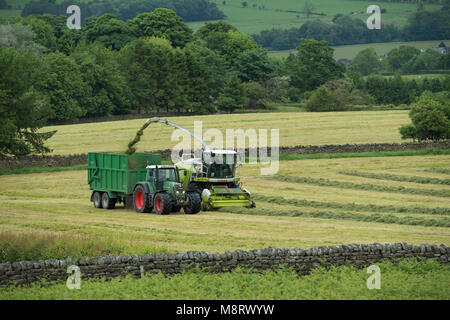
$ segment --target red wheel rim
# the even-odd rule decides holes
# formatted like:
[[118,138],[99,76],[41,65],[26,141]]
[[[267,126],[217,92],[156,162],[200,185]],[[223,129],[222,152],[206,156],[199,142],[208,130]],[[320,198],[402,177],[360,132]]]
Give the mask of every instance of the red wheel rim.
[[188,211],[190,211],[190,206],[188,205],[184,207],[186,208],[185,209]]
[[142,209],[144,200],[143,197],[144,199],[143,192],[140,190],[138,190],[136,194],[135,200],[136,206],[138,209]]
[[161,211],[162,209],[162,200],[161,198],[157,198],[156,205],[158,211]]

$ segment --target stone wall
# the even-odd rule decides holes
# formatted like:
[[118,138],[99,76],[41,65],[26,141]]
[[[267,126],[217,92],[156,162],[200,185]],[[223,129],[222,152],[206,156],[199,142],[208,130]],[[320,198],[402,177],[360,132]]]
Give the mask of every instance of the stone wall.
[[[429,148],[442,149],[450,149],[450,140],[444,140],[446,141],[428,142],[387,143],[371,144],[356,144],[306,146],[302,145],[287,147],[280,147],[279,153],[300,154],[338,153],[355,153],[377,151],[421,150]],[[65,167],[83,164],[87,164],[87,154],[75,154],[65,156],[59,155],[49,156],[45,155],[39,156],[9,157],[0,157],[0,169],[5,168],[11,169],[25,167]],[[146,151],[153,153],[160,153],[165,160],[169,160],[171,156],[171,149],[164,149],[166,150]],[[245,152],[248,157],[249,151],[250,150],[246,149]],[[270,148],[268,148],[268,153],[270,156]]]
[[424,244],[418,246],[405,243],[383,244],[377,243],[373,244],[354,244],[335,246],[322,246],[305,249],[296,248],[286,249],[273,248],[252,250],[248,251],[238,250],[232,252],[218,253],[194,252],[112,256],[74,259],[35,261],[28,261],[0,264],[0,285],[25,284],[44,278],[48,280],[63,280],[68,278],[67,270],[68,266],[75,265],[80,268],[82,279],[105,277],[109,278],[131,274],[135,276],[141,276],[141,272],[173,274],[195,267],[205,268],[209,272],[225,272],[239,266],[244,267],[251,267],[258,270],[273,269],[282,266],[292,267],[302,274],[306,274],[313,268],[318,266],[343,265],[351,265],[357,267],[365,267],[377,262],[401,258],[431,258],[447,264],[450,260],[450,247]]

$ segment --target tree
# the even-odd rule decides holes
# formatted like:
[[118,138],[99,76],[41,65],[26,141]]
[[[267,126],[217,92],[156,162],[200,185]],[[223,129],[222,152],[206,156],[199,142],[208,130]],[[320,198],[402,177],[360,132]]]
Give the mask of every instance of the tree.
[[242,108],[245,102],[245,91],[244,87],[242,83],[237,76],[233,76],[229,79],[228,79],[218,99],[218,104],[219,110],[229,113],[233,112],[236,109]]
[[0,9],[8,9],[9,5],[7,4],[6,0],[0,0]]
[[74,52],[72,56],[79,67],[83,81],[91,90],[91,94],[87,96],[82,107],[86,112],[86,116],[102,116],[114,114],[130,113],[132,100],[131,93],[124,76],[117,61],[118,52],[96,45],[82,45]]
[[413,124],[403,126],[399,129],[402,139],[418,139],[419,141],[428,140],[438,140],[450,138],[450,104],[447,96],[445,100],[443,100],[438,98],[430,92],[424,92],[418,101],[413,105],[409,113],[412,123]]
[[49,54],[43,57],[43,69],[44,75],[37,86],[38,90],[44,94],[49,98],[49,105],[52,111],[51,119],[64,120],[68,120],[73,121],[86,114],[87,110],[83,107],[88,106],[89,98],[92,94],[92,88],[85,83],[82,76],[80,68],[75,59],[58,52]]
[[139,112],[148,112],[154,110],[168,110],[173,104],[172,98],[176,85],[177,77],[175,63],[175,50],[172,46],[169,40],[165,39],[152,37],[153,38],[140,38],[132,42],[121,51],[121,58],[124,70],[127,74],[127,80],[136,99],[137,108]]
[[111,14],[105,14],[101,16],[89,18],[86,21],[85,33],[87,41],[91,43],[96,43],[114,50],[119,50],[125,46],[126,44],[135,39],[132,29],[123,21],[116,19],[115,15]]
[[241,80],[245,82],[250,81],[262,82],[270,78],[272,73],[274,69],[265,50],[259,48],[252,50],[248,51],[244,51],[236,57],[233,61],[233,68],[238,72],[238,76]]
[[420,54],[420,50],[414,47],[402,45],[399,48],[395,48],[391,50],[388,54],[388,58],[387,58],[389,66],[390,66],[393,71],[399,71],[413,59]]
[[377,73],[381,68],[380,60],[374,48],[366,48],[358,53],[350,65],[350,70],[354,72],[358,72],[364,75],[368,75],[373,73]]
[[260,84],[257,82],[251,81],[243,84],[244,86],[245,93],[248,99],[248,106],[251,108],[263,108],[267,107],[267,103],[268,93],[267,89],[265,88]]
[[168,39],[174,47],[184,47],[189,42],[193,40],[192,31],[183,21],[181,17],[177,16],[175,12],[171,10],[163,8],[159,8],[150,13],[144,13],[140,14],[133,19],[127,22],[130,27],[133,31],[136,37],[155,37]]
[[0,46],[12,47],[16,48],[19,52],[23,52],[28,50],[32,50],[36,53],[42,53],[46,48],[39,44],[34,41],[35,35],[30,26],[25,25],[21,24],[7,24],[5,25],[0,25]]
[[302,39],[301,43],[297,48],[297,55],[291,59],[287,61],[287,68],[288,72],[291,77],[291,85],[305,91],[311,91],[328,81],[341,78],[344,74],[345,68],[343,64],[336,62],[333,56],[333,49],[328,46],[326,41],[318,41],[311,39]]
[[0,155],[26,155],[34,152],[39,153],[43,153],[51,151],[43,144],[56,132],[36,132],[45,124],[48,114],[48,109],[45,101],[45,97],[41,95],[34,89],[41,76],[39,64],[39,58],[31,51],[27,51],[21,54],[14,48],[0,47],[0,95]]

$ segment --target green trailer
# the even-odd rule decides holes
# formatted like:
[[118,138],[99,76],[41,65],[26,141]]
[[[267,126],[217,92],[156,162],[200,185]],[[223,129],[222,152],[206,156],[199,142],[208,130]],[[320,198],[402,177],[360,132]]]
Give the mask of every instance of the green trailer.
[[200,210],[200,206],[201,200],[185,192],[180,182],[179,169],[172,165],[162,165],[162,158],[160,154],[135,153],[131,155],[112,153],[88,153],[88,183],[92,191],[91,200],[96,208],[114,209],[117,202],[122,203],[129,208],[133,207],[138,212],[150,212],[154,209],[157,214],[166,214],[179,211],[182,207],[186,213],[196,213]]

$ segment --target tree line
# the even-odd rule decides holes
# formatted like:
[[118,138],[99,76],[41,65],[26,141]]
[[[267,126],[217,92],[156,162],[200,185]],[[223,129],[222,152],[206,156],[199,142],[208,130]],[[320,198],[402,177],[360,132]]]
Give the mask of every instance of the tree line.
[[[172,9],[159,8],[152,12],[142,13],[124,22],[111,14],[87,18],[82,30],[69,30],[65,24],[67,16],[35,15],[0,20],[0,154],[24,154],[49,151],[43,144],[53,133],[41,133],[39,129],[51,120],[75,121],[84,117],[137,113],[182,111],[203,114],[222,112],[229,113],[250,108],[270,108],[272,102],[299,102],[311,111],[324,111],[343,110],[355,105],[398,104],[414,102],[424,91],[449,91],[449,78],[426,80],[414,83],[400,77],[389,79],[373,76],[365,78],[357,71],[348,70],[333,58],[333,50],[327,42],[303,38],[297,48],[297,54],[284,59],[273,58],[248,35],[242,33],[229,23],[222,21],[205,23],[195,34]],[[328,105],[324,110],[314,106]]]
[[330,23],[319,20],[309,21],[305,22],[300,28],[292,28],[284,30],[278,29],[263,30],[258,34],[251,35],[259,45],[271,50],[286,50],[295,48],[298,44],[301,38],[312,38],[318,40],[326,40],[331,46],[371,43],[375,43],[399,41],[413,41],[450,39],[450,5],[444,5],[441,10],[431,12],[423,10],[418,10],[411,15],[406,26],[401,29],[392,24],[382,24],[381,29],[369,30],[365,22],[360,19],[354,18],[341,14],[337,14]]
[[225,14],[219,9],[216,4],[208,0],[133,0],[129,1],[113,0],[92,0],[88,2],[80,0],[66,0],[62,2],[54,0],[40,0],[36,1],[31,1],[24,6],[21,15],[24,17],[34,14],[47,14],[60,15],[65,14],[68,6],[73,5],[78,5],[81,9],[83,21],[86,17],[95,16],[99,16],[107,13],[111,13],[121,20],[127,20],[132,18],[142,12],[151,12],[158,8],[166,8],[174,11],[187,22],[192,21],[217,20],[225,18]]

